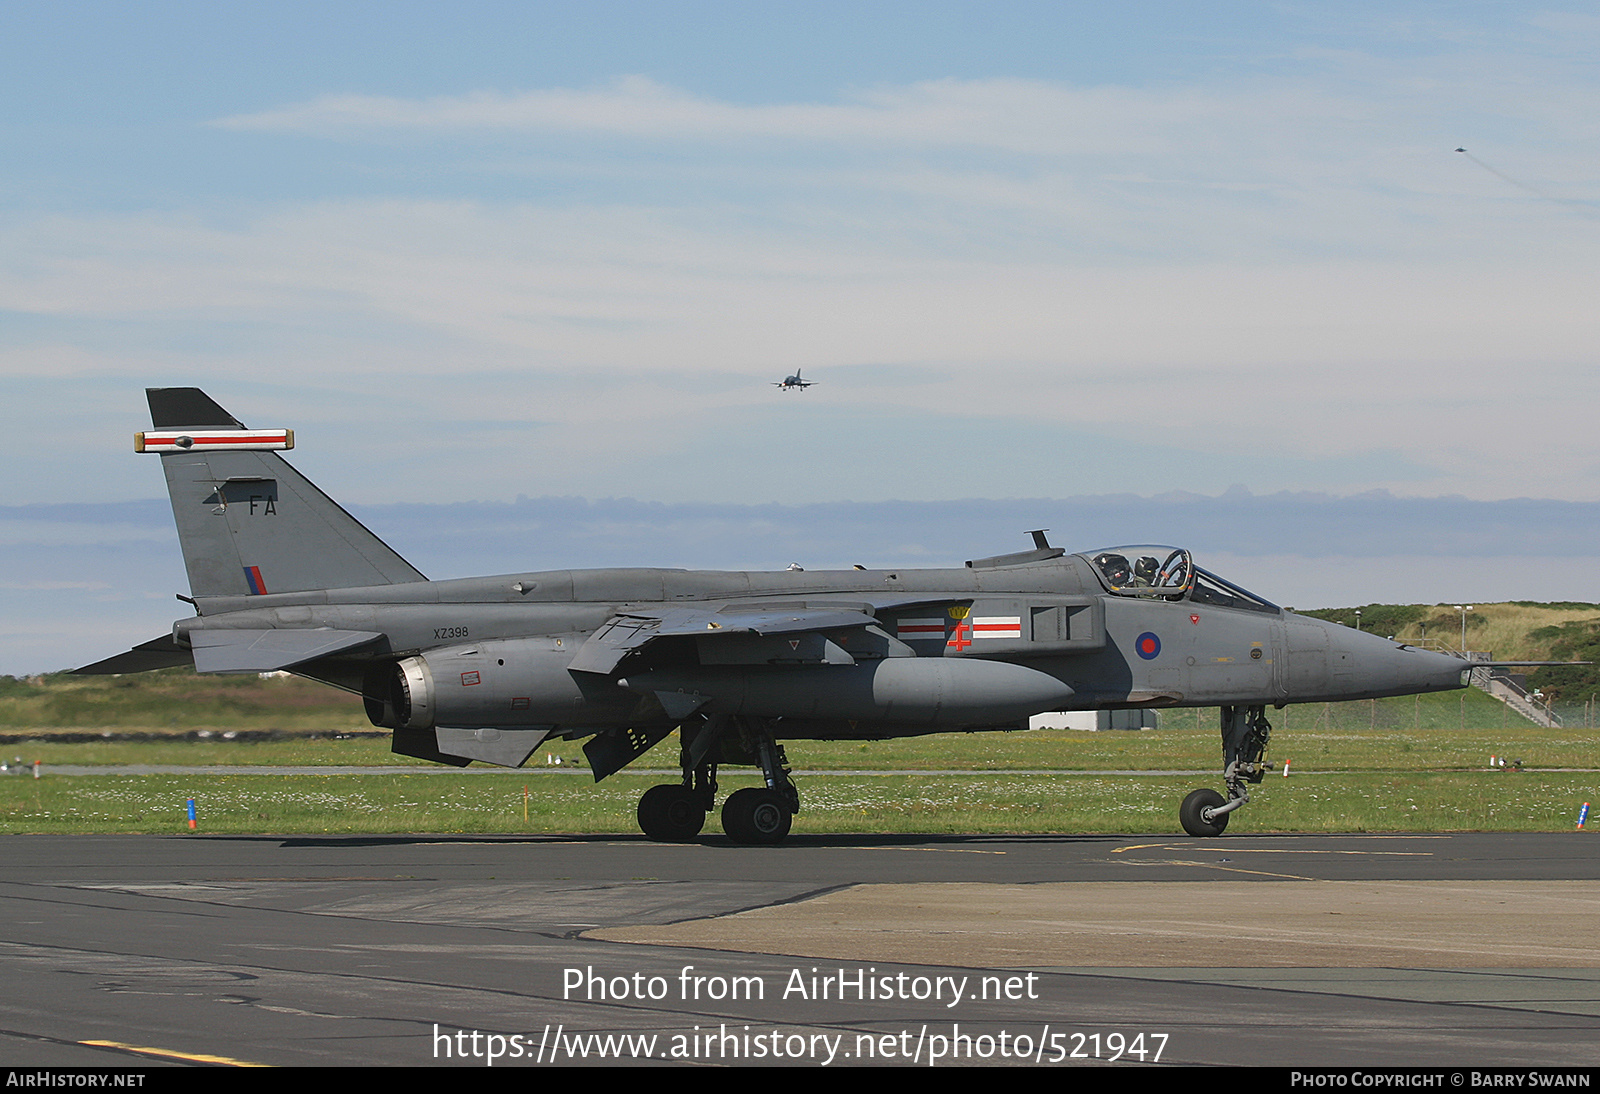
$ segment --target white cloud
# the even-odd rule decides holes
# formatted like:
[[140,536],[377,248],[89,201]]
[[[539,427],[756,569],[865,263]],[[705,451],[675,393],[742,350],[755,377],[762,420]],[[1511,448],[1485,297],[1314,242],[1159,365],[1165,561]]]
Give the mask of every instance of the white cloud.
[[761,139],[982,148],[1041,155],[1114,154],[1136,149],[1155,136],[1186,146],[1200,137],[1196,132],[1239,112],[1258,113],[1248,93],[1197,91],[1154,92],[1121,88],[1075,88],[1051,82],[1015,79],[942,80],[862,91],[846,102],[746,105],[695,96],[640,76],[630,76],[602,89],[553,89],[411,99],[354,95],[326,96],[301,104],[218,120],[212,124],[225,129],[341,136],[400,131],[433,134],[509,131],[601,134],[657,141],[738,141]]
[[436,140],[456,136],[513,143],[547,135],[628,139],[649,150],[804,147],[809,154],[933,154],[941,150],[1040,159],[1125,179],[1149,178],[1243,190],[1337,182],[1368,183],[1376,174],[1418,182],[1405,160],[1417,152],[1444,153],[1462,140],[1489,139],[1506,146],[1591,139],[1600,127],[1600,95],[1576,60],[1537,51],[1507,54],[1478,44],[1420,55],[1382,56],[1349,50],[1302,47],[1280,61],[1278,72],[1222,73],[1207,81],[1144,86],[1075,86],[1055,81],[1012,78],[946,79],[859,89],[834,102],[744,103],[706,98],[635,75],[595,88],[556,88],[415,98],[341,95],[214,120],[213,126],[234,131],[308,135],[349,140],[406,136]]

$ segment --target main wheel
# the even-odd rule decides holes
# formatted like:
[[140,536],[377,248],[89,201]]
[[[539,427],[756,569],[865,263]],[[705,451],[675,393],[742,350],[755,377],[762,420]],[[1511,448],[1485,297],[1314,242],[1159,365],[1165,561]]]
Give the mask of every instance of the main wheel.
[[1185,798],[1180,808],[1180,821],[1185,831],[1192,836],[1205,837],[1220,835],[1226,828],[1229,814],[1223,814],[1207,820],[1204,811],[1224,805],[1224,798],[1213,789],[1196,789]]
[[722,812],[722,822],[725,833],[736,843],[773,845],[781,842],[790,831],[792,816],[786,803],[778,792],[764,788],[745,788],[733,793],[725,800]]
[[701,832],[705,819],[705,811],[696,800],[692,791],[682,785],[663,784],[652,787],[642,795],[637,808],[637,817],[640,828],[651,839],[666,842],[681,842],[691,839]]

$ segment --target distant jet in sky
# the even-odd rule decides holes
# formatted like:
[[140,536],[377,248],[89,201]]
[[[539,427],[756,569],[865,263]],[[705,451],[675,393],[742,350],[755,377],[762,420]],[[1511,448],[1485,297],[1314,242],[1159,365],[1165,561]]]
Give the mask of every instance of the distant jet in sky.
[[802,390],[812,385],[816,381],[803,381],[801,377],[801,370],[797,369],[796,373],[787,377],[781,382],[773,382],[773,386],[777,386],[783,391],[797,388]]

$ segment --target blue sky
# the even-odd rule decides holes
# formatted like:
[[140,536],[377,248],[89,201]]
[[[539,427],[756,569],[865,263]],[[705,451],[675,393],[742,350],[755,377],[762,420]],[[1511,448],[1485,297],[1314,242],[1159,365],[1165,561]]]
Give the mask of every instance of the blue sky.
[[[129,451],[147,385],[200,384],[249,424],[297,429],[297,465],[354,506],[565,496],[752,505],[1252,491],[1597,502],[1600,191],[1600,19],[1590,6],[1522,8],[1483,4],[1001,4],[10,4],[0,8],[0,384],[7,408],[5,505],[104,504],[159,495],[157,468]],[[800,367],[817,387],[781,395],[770,384]],[[19,555],[0,590],[38,585]]]

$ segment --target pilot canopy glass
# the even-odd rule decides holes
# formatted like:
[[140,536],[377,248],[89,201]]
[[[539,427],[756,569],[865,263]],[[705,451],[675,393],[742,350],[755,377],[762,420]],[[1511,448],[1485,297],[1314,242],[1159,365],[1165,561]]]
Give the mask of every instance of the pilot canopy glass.
[[1149,544],[1114,547],[1087,553],[1082,556],[1090,561],[1101,580],[1113,595],[1156,598],[1172,601],[1187,600],[1198,603],[1276,614],[1280,609],[1275,605],[1194,564],[1190,552],[1180,548]]

